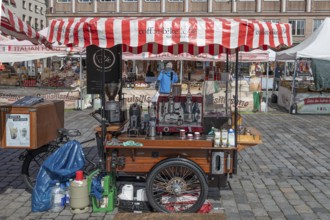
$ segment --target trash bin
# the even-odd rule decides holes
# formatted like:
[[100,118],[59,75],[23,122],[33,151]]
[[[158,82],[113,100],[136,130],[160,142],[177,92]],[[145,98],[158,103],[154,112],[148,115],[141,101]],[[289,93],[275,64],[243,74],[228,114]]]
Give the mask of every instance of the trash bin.
[[253,111],[256,112],[260,110],[260,98],[261,100],[260,92],[256,91],[257,92],[253,92]]

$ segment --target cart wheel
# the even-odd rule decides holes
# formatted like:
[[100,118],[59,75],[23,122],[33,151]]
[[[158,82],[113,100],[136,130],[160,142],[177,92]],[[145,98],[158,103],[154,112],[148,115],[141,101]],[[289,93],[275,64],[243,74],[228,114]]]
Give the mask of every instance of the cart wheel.
[[199,167],[191,161],[180,158],[176,158],[174,159],[170,159],[160,163],[155,166],[150,173],[147,180],[146,191],[148,200],[155,211],[164,212],[195,212],[199,210],[205,201],[207,196],[208,188],[205,177]]
[[24,160],[22,165],[22,169],[21,173],[24,181],[29,191],[32,191],[36,182],[36,178],[41,166],[44,162],[51,154],[53,152],[53,148],[48,145],[46,145],[42,147],[35,150],[30,150],[26,156]]

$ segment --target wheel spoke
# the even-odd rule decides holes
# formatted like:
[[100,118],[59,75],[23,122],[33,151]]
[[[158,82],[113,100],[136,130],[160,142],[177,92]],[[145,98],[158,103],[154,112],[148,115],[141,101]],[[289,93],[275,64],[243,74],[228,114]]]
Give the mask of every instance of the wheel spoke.
[[176,160],[178,161],[173,160],[160,164],[161,168],[155,169],[155,172],[151,172],[148,181],[148,187],[151,191],[147,191],[150,203],[157,211],[168,212],[195,212],[201,207],[205,200],[207,193],[206,195],[207,186],[202,173],[198,168],[191,163],[180,159]]

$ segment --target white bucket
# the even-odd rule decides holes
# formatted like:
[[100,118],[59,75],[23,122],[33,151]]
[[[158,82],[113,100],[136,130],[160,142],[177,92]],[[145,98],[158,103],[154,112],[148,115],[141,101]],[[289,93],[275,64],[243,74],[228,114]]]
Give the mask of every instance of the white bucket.
[[132,184],[125,184],[122,188],[122,193],[119,195],[118,196],[120,199],[125,200],[133,200],[134,192],[134,188]]

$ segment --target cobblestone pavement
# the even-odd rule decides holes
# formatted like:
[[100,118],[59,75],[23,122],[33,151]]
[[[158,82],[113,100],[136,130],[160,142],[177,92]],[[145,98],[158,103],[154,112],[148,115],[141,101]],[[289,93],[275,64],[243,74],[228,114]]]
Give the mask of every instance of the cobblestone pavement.
[[[221,200],[217,204],[225,213],[228,219],[324,219],[330,219],[330,177],[329,170],[330,154],[329,149],[330,137],[329,133],[330,127],[330,116],[304,115],[293,115],[273,109],[268,113],[243,114],[244,125],[256,127],[262,134],[263,143],[259,145],[245,150],[239,153],[238,174],[229,179],[231,189],[221,191]],[[23,150],[0,149],[0,219],[113,219],[117,211],[110,213],[89,213],[77,215],[72,215],[68,208],[58,213],[50,213],[46,212],[36,213],[31,213],[31,195],[25,189],[20,173],[22,162],[17,158]],[[70,128],[79,128],[83,134],[80,140],[94,136],[93,126],[98,123],[88,115],[88,110],[83,111],[66,111],[65,127]],[[84,150],[88,158],[96,159],[96,148],[91,144],[84,146]]]

